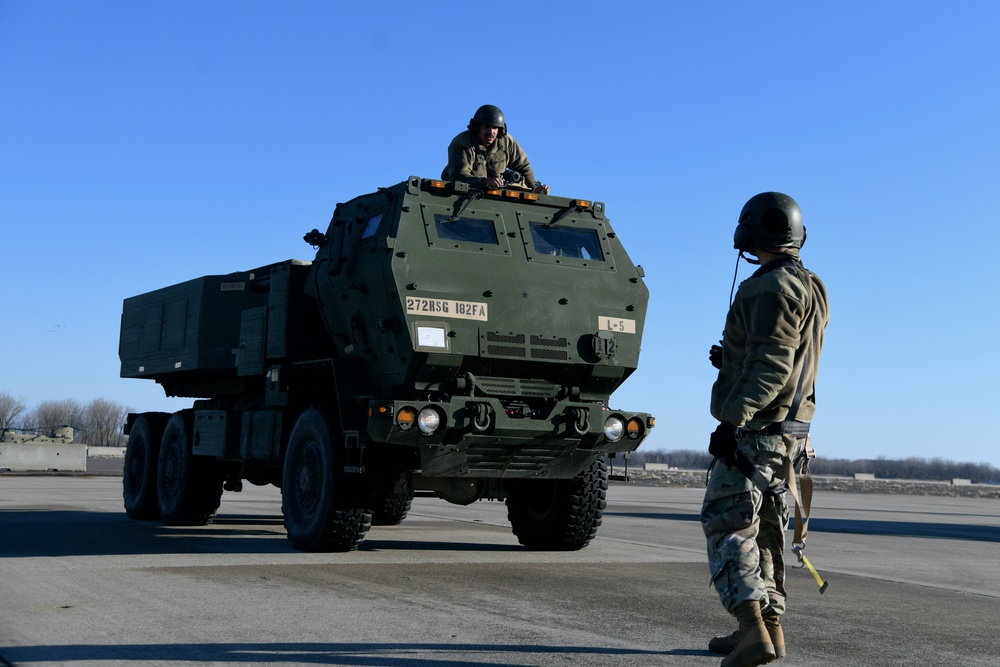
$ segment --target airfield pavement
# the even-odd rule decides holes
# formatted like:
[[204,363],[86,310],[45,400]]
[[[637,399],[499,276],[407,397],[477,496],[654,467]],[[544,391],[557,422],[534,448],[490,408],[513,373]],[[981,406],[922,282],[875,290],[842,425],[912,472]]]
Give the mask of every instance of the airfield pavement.
[[[284,537],[278,489],[248,486],[242,493],[226,493],[216,522],[203,527],[167,527],[158,522],[129,521],[121,508],[120,476],[0,476],[0,664],[21,666],[344,665],[378,667],[456,665],[718,665],[721,658],[706,651],[707,639],[734,626],[710,588],[699,518],[702,489],[613,483],[602,528],[590,546],[578,552],[555,553],[524,550],[511,534],[503,503],[480,502],[464,508],[430,498],[416,498],[410,516],[399,526],[373,528],[359,550],[341,555],[295,552]],[[785,619],[789,656],[777,665],[941,665],[1000,666],[997,624],[1000,612],[1000,503],[997,499],[893,494],[855,494],[818,490],[815,497],[806,554],[830,586],[823,595],[808,570],[789,567],[790,612]]]

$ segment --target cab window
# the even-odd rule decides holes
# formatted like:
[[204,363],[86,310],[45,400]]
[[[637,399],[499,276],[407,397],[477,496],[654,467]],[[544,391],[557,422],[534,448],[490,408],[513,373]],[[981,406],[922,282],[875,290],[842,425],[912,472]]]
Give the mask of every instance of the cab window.
[[572,228],[564,226],[532,223],[530,226],[533,245],[536,253],[540,255],[589,260],[604,261],[604,253],[601,247],[601,242],[596,230],[583,228]]
[[454,219],[449,216],[439,214],[434,216],[436,232],[439,239],[465,242],[483,245],[498,245],[498,241],[494,223],[490,220],[469,218],[465,217]]
[[381,223],[383,216],[384,215],[380,213],[370,217],[365,224],[364,231],[361,238],[366,239],[375,235]]

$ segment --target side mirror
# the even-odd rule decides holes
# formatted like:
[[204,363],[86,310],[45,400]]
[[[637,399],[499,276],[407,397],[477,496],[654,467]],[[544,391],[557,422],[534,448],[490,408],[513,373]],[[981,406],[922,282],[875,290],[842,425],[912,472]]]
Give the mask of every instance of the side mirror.
[[303,236],[303,239],[310,245],[317,248],[321,247],[327,243],[327,236],[319,231],[319,230],[315,228]]

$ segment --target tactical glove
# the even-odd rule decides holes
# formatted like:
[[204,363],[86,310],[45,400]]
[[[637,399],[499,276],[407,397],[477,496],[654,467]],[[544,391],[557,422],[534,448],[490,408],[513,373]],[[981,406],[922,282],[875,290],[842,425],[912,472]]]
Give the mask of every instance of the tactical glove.
[[719,345],[713,345],[710,347],[709,360],[713,367],[721,370],[722,366],[722,347]]

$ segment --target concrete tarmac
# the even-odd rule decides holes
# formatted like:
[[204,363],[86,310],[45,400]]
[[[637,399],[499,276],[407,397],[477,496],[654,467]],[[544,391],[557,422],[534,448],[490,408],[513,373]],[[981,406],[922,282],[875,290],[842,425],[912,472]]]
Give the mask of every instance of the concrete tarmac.
[[[532,552],[516,544],[502,503],[481,502],[465,508],[430,499],[416,499],[410,516],[398,527],[374,527],[358,551],[345,554],[308,554],[294,551],[284,537],[278,489],[247,486],[243,493],[225,493],[217,521],[205,527],[173,527],[127,520],[122,509],[121,477],[0,477],[0,664],[21,666],[340,665],[380,667],[449,665],[718,665],[722,657],[706,652],[707,639],[735,627],[709,586],[704,543],[698,519],[702,490],[613,485],[600,534],[584,551],[564,553]],[[816,493],[807,555],[830,586],[822,596],[808,569],[788,569],[789,613],[784,620],[789,656],[777,665],[913,665],[1000,666],[1000,504],[996,500]]]

